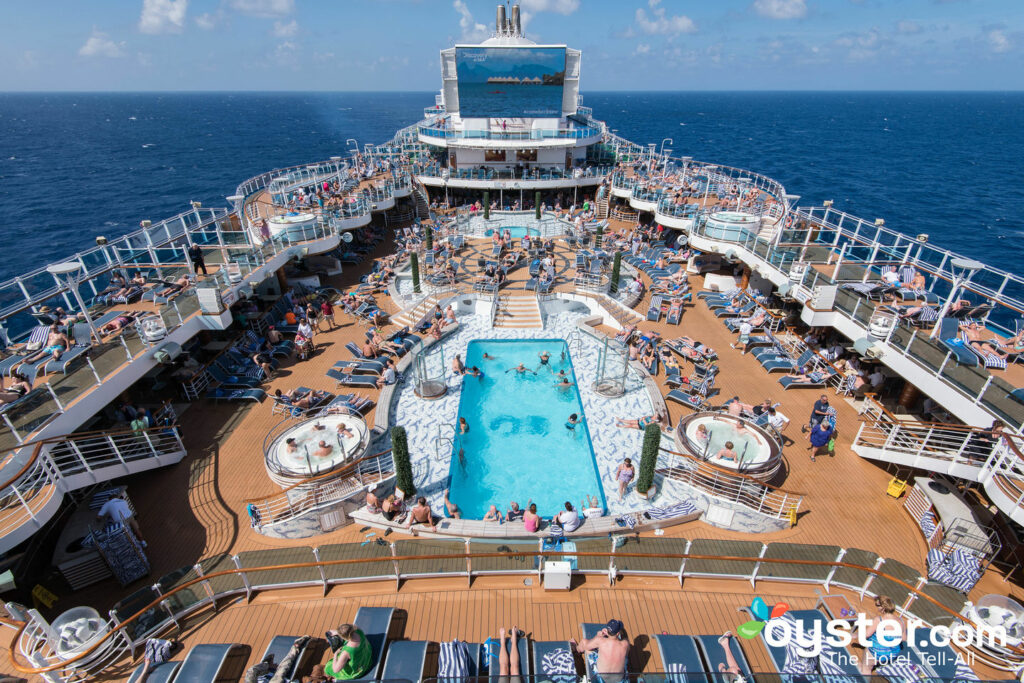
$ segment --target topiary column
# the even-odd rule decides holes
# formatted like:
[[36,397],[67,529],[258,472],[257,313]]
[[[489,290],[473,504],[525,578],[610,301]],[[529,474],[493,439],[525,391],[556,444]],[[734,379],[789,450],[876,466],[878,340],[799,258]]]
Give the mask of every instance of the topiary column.
[[541,215],[541,192],[536,190],[535,195],[535,218],[540,221]]
[[424,246],[426,251],[432,251],[433,245],[433,230],[431,226],[426,226],[424,233]]
[[489,219],[490,207],[489,195],[489,191],[484,191],[483,196],[483,204],[484,216],[485,220]]
[[617,251],[614,256],[614,257],[610,280],[610,290],[612,294],[617,293],[619,285],[620,273],[621,269],[622,253],[621,251]]
[[654,476],[661,439],[661,431],[659,425],[653,423],[647,425],[644,431],[644,438],[642,446],[640,464],[636,487],[637,493],[644,494],[654,486]]
[[418,260],[418,255],[415,251],[410,254],[411,273],[412,275],[413,289],[414,293],[420,293],[420,278]]
[[396,426],[391,429],[392,454],[396,476],[396,487],[402,491],[407,501],[416,493],[409,456],[406,429],[401,426]]
[[600,249],[602,244],[603,232],[603,226],[599,225],[596,230],[595,237],[595,249]]

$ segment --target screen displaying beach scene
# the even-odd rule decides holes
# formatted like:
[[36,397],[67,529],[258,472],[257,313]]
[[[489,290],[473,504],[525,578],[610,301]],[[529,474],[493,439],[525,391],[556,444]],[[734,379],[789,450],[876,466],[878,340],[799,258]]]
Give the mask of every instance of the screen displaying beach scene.
[[566,54],[566,48],[486,48],[456,48],[456,63],[460,115],[465,118],[499,118],[503,117],[552,118],[561,116]]

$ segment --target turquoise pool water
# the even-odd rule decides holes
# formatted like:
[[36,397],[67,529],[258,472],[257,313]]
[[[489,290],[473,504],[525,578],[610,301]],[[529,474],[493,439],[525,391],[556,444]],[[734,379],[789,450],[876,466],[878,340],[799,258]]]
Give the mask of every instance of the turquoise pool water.
[[[539,230],[535,228],[530,228],[523,226],[509,226],[506,228],[501,228],[502,234],[507,228],[509,231],[512,239],[520,239],[529,234],[532,238],[541,236]],[[487,237],[491,237],[494,231],[490,229],[485,232]]]
[[[468,375],[464,377],[458,415],[468,421],[470,432],[457,436],[450,469],[450,497],[462,510],[465,518],[481,519],[492,503],[504,512],[512,499],[524,507],[531,497],[543,518],[562,510],[565,500],[578,507],[586,495],[598,496],[604,508],[605,501],[585,420],[572,431],[564,426],[572,413],[584,417],[568,347],[563,340],[474,340],[469,343],[464,361],[467,367],[477,366],[486,374],[482,379]],[[567,389],[556,388],[557,373],[564,369],[573,385]],[[521,363],[538,374],[505,372]],[[551,356],[548,366],[541,366],[539,354],[546,350]],[[483,353],[493,356],[494,360],[483,360]]]

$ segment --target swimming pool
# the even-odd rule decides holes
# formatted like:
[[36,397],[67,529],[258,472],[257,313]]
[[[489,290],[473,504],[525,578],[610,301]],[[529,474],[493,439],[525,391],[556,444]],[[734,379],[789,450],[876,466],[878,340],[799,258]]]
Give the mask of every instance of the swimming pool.
[[[540,236],[540,231],[535,228],[530,228],[523,226],[510,226],[500,229],[503,234],[505,230],[508,230],[512,239],[520,239],[529,234],[531,238],[538,237]],[[484,232],[487,237],[491,237],[495,230],[489,229]]]
[[[598,496],[605,508],[605,497],[600,481],[585,420],[572,431],[564,426],[572,412],[584,417],[568,347],[563,340],[474,340],[469,342],[465,359],[466,367],[478,366],[485,373],[482,379],[468,375],[464,376],[458,416],[467,418],[469,433],[457,435],[450,468],[450,499],[462,508],[465,518],[481,519],[492,503],[504,512],[513,499],[524,508],[528,499],[533,499],[541,516],[549,516],[562,509],[566,500],[578,507],[585,495]],[[573,385],[567,389],[556,388],[556,373],[564,369]],[[507,372],[520,363],[536,373]],[[551,356],[548,366],[541,366],[539,354],[546,350]],[[483,360],[484,352],[495,359]]]

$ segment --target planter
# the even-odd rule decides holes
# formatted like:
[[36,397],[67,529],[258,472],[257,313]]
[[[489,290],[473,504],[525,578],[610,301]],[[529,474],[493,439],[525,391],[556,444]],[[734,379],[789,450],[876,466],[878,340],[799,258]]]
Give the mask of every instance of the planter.
[[657,487],[653,485],[650,489],[645,492],[642,492],[638,490],[636,492],[637,495],[643,499],[650,501],[657,495]]

